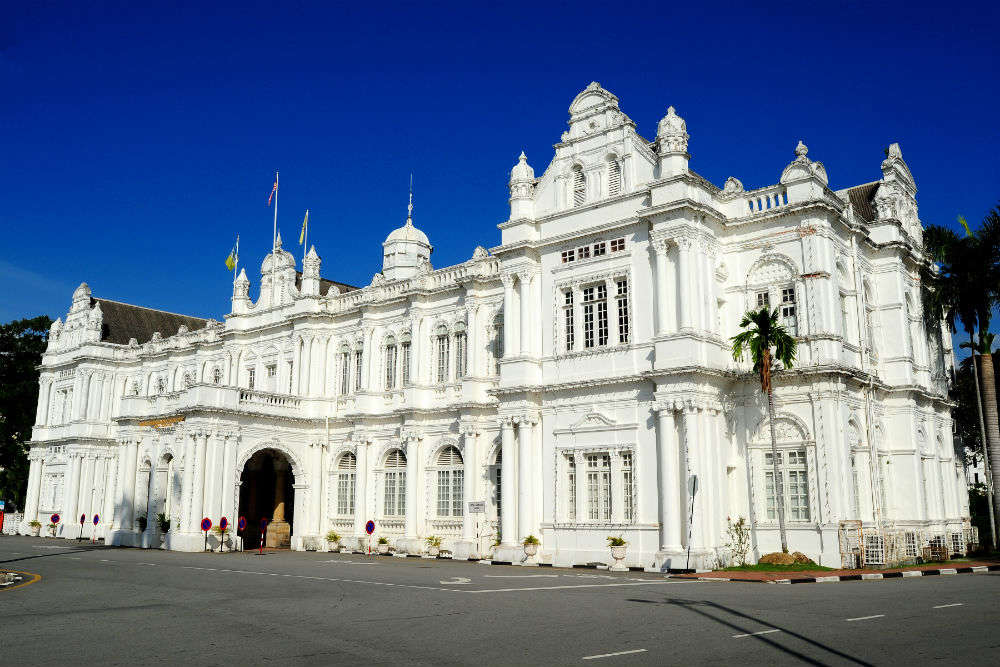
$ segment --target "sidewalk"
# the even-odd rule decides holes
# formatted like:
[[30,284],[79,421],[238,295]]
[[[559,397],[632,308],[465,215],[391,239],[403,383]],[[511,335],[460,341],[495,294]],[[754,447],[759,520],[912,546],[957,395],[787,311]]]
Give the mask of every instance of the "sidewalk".
[[710,581],[714,580],[721,581],[770,583],[805,583],[887,579],[892,578],[977,573],[1000,571],[1000,561],[991,559],[971,559],[945,563],[916,565],[895,568],[877,569],[855,569],[784,571],[716,571],[704,573],[671,575],[671,578]]

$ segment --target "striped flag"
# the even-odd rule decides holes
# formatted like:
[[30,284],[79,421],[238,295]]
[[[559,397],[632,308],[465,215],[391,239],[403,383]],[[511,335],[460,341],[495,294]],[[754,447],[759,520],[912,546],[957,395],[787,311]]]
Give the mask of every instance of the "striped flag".
[[278,181],[276,175],[276,179],[273,185],[272,190],[269,196],[267,204],[270,207],[272,199],[278,190]]
[[303,245],[307,229],[308,222],[309,216],[309,210],[307,209],[302,225],[302,228],[300,233],[299,244]]

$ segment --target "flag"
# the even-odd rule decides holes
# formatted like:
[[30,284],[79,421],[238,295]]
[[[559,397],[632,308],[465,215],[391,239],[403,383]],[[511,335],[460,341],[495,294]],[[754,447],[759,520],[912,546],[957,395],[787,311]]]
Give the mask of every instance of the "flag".
[[278,190],[278,185],[277,174],[275,181],[268,199],[267,205],[270,206],[272,199]]
[[309,210],[307,208],[303,222],[302,227],[300,234],[299,243],[301,246],[304,242],[305,236],[308,223],[309,214]]
[[239,237],[237,237],[236,244],[231,251],[225,261],[225,265],[229,271],[234,271],[238,263],[238,255]]

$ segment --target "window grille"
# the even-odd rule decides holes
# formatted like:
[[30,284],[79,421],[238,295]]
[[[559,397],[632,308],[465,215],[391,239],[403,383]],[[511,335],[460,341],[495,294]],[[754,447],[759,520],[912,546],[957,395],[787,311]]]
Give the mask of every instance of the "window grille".
[[255,385],[255,369],[251,367],[248,371],[248,389],[253,390]]
[[363,350],[356,350],[354,354],[355,378],[355,391],[361,391],[362,387],[363,363]]
[[341,376],[340,394],[344,395],[348,394],[350,390],[350,352],[345,351],[340,354]]
[[591,348],[595,346],[594,329],[594,311],[595,287],[583,288],[583,316],[584,348]]
[[577,491],[576,485],[577,481],[575,456],[569,453],[568,458],[568,500],[567,515],[570,521],[576,521],[577,517],[576,511]]
[[611,252],[616,252],[625,250],[625,238],[618,238],[620,239],[615,239],[610,242],[610,248]]
[[[810,521],[810,512],[808,490],[808,474],[805,450],[792,450],[784,453],[779,452],[777,456],[778,472],[778,494],[784,502],[786,518],[793,521]],[[766,515],[769,520],[777,520],[777,500],[773,477],[772,456],[770,452],[764,452]],[[787,489],[784,487],[787,478]]]
[[575,261],[575,250],[565,250],[567,251],[562,251],[561,255],[562,263],[567,263]]
[[584,246],[577,249],[578,260],[579,259],[581,260],[590,258],[590,246]]
[[594,244],[593,247],[593,256],[595,257],[602,256],[607,254],[607,246],[606,242],[601,241]]
[[621,279],[616,282],[617,290],[618,332],[619,343],[625,344],[629,343],[630,326],[628,308],[628,285],[627,280]]
[[781,289],[781,307],[780,311],[782,322],[790,335],[795,336],[797,334],[796,300],[794,287],[789,287]]
[[397,358],[397,348],[394,339],[391,338],[385,349],[385,389],[390,390],[395,389]]
[[617,161],[610,161],[609,164],[608,190],[609,196],[615,196],[621,193],[621,167]]
[[357,466],[355,454],[347,453],[340,458],[337,476],[337,515],[342,516],[353,515],[355,508],[356,470]]
[[565,347],[566,351],[572,351],[574,346],[575,333],[574,328],[574,297],[572,289],[564,291],[564,315],[565,337]]
[[497,529],[497,539],[501,538],[502,514],[502,487],[501,456],[498,452],[495,465],[495,483],[494,490],[496,505]]
[[770,304],[769,293],[766,291],[756,293],[756,303],[758,309],[763,308],[770,308]]
[[401,343],[401,348],[402,352],[401,359],[402,369],[401,367],[402,383],[404,386],[410,383],[411,346],[409,341]]
[[598,346],[606,346],[608,342],[608,326],[607,293],[607,285],[598,283],[596,300],[597,310]]
[[454,447],[449,446],[440,453],[437,464],[446,469],[439,469],[437,473],[438,483],[438,500],[437,515],[444,517],[451,516],[458,517],[463,516],[464,490],[463,491],[464,477],[463,463],[460,452]]
[[581,168],[578,167],[573,170],[573,186],[574,206],[580,206],[584,204],[586,200],[586,185],[585,176]]
[[456,377],[461,378],[466,376],[467,356],[467,340],[465,331],[460,331],[455,334],[456,372]]
[[383,514],[387,516],[404,516],[406,507],[406,458],[401,450],[394,450],[386,457],[385,472]]
[[436,338],[437,346],[437,383],[444,383],[448,381],[448,376],[449,352],[450,342],[448,334],[441,328]]
[[629,522],[633,521],[634,516],[633,487],[633,462],[631,452],[622,453],[623,495],[623,517],[624,521]]
[[588,515],[590,520],[598,521],[602,520],[607,521],[611,519],[610,456],[606,454],[588,454],[586,458],[587,468],[588,508]]

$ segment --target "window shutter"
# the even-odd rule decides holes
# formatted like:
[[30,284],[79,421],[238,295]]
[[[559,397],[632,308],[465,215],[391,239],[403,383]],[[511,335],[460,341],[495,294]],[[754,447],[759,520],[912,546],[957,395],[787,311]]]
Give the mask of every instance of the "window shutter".
[[586,197],[586,186],[585,177],[581,169],[578,168],[574,170],[574,206],[580,206],[585,203]]
[[609,169],[608,190],[609,196],[614,196],[620,194],[621,190],[621,168],[617,161],[611,161],[609,164]]

